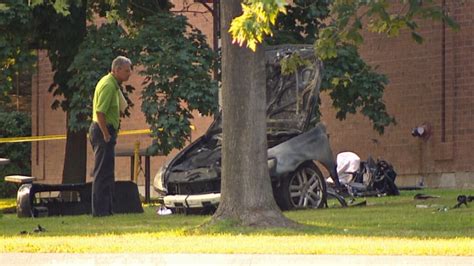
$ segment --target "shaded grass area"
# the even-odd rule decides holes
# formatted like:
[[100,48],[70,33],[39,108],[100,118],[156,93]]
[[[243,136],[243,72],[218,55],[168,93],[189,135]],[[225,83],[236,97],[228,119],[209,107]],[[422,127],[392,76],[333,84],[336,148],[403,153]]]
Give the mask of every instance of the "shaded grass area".
[[[13,214],[5,214],[0,220],[0,252],[130,252],[247,253],[310,254],[372,254],[376,255],[389,254],[420,255],[474,255],[474,202],[467,208],[452,209],[459,194],[474,195],[474,190],[424,190],[420,191],[403,191],[400,197],[366,198],[368,205],[364,207],[341,208],[331,200],[327,209],[284,212],[286,216],[304,225],[298,229],[280,228],[265,229],[234,226],[230,220],[210,227],[199,226],[210,220],[210,216],[191,216],[180,215],[160,216],[156,214],[156,206],[145,206],[145,213],[141,214],[115,215],[111,217],[93,218],[89,215],[37,218],[18,218]],[[441,197],[422,201],[412,199],[417,192]],[[35,233],[38,224],[45,228],[46,232]]]

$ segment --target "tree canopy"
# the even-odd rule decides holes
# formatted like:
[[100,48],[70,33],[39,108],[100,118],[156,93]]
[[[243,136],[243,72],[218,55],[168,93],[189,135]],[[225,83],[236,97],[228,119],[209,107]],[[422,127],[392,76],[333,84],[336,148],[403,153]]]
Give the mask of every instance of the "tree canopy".
[[0,101],[3,102],[9,101],[8,94],[12,89],[14,77],[21,69],[33,64],[35,60],[34,54],[30,48],[30,45],[32,38],[29,33],[32,31],[32,26],[30,22],[32,17],[29,7],[22,3],[17,1],[13,1],[10,3],[0,3],[0,32],[3,34],[0,34]]
[[[0,89],[4,95],[12,88],[12,76],[22,64],[34,64],[33,49],[46,49],[53,66],[54,81],[49,90],[56,96],[61,96],[54,101],[52,108],[60,107],[68,113],[68,128],[73,131],[84,130],[90,124],[92,96],[96,81],[109,70],[111,60],[118,55],[124,55],[130,57],[135,65],[142,65],[139,75],[143,77],[142,108],[153,135],[158,140],[155,148],[166,154],[174,148],[181,148],[190,134],[190,121],[194,109],[205,115],[212,114],[217,108],[217,83],[211,79],[210,74],[215,63],[215,54],[206,42],[205,36],[197,29],[188,23],[186,17],[170,13],[171,3],[166,0],[149,1],[67,0],[45,1],[22,1],[10,0],[0,6],[0,27],[5,34],[0,37],[0,80],[8,80],[1,83]],[[93,23],[99,17],[106,17],[106,23],[99,25]],[[126,94],[132,92],[134,88],[127,87]],[[87,21],[91,22],[90,26],[86,26]]]
[[[56,97],[52,105],[53,109],[60,108],[67,113],[67,136],[65,157],[63,170],[63,183],[78,183],[86,181],[86,155],[87,149],[86,134],[91,118],[92,93],[99,78],[108,72],[111,61],[120,54],[131,57],[135,65],[141,65],[145,69],[138,74],[143,77],[142,103],[141,107],[155,139],[151,152],[160,152],[167,154],[174,148],[182,148],[190,136],[190,122],[194,109],[206,115],[210,114],[217,109],[217,84],[211,78],[212,67],[215,63],[215,54],[207,44],[203,34],[187,22],[186,18],[170,11],[173,4],[168,0],[14,0],[7,0],[0,4],[0,28],[2,32],[0,39],[0,95],[4,96],[1,100],[8,101],[8,94],[12,90],[14,77],[21,69],[28,68],[35,63],[34,49],[47,50],[54,74],[49,91]],[[127,86],[125,94],[131,93],[134,88]],[[124,115],[131,114],[128,109]]]
[[[73,120],[81,115],[90,116],[91,112],[91,97],[97,81],[109,68],[111,60],[118,54],[126,55],[131,58],[133,63],[140,66],[138,73],[143,78],[142,82],[143,90],[141,96],[141,110],[145,115],[146,120],[158,141],[153,150],[157,149],[166,154],[174,148],[182,148],[186,139],[190,134],[190,121],[193,117],[192,111],[197,110],[204,115],[209,115],[216,111],[217,105],[217,83],[211,79],[210,72],[215,62],[215,56],[201,32],[187,23],[186,17],[180,16],[175,16],[168,13],[157,13],[136,24],[133,31],[127,31],[116,23],[106,24],[99,27],[95,25],[90,26],[86,37],[69,69],[75,73],[68,83],[72,86],[78,88],[71,100],[73,107],[70,114],[71,126],[78,129],[88,127],[89,120]],[[127,94],[133,91],[132,87],[127,87]]]

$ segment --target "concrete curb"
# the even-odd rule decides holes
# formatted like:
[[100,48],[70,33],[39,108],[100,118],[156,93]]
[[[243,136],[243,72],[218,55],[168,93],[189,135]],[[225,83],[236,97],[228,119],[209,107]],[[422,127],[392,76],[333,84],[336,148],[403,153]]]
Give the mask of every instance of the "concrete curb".
[[442,256],[376,256],[354,255],[349,256],[341,255],[265,255],[243,254],[138,254],[134,253],[126,254],[121,253],[113,254],[94,254],[44,253],[1,253],[0,260],[2,265],[142,265],[247,265],[349,265],[447,265],[452,266],[456,265],[463,266],[465,265],[474,266],[474,257]]

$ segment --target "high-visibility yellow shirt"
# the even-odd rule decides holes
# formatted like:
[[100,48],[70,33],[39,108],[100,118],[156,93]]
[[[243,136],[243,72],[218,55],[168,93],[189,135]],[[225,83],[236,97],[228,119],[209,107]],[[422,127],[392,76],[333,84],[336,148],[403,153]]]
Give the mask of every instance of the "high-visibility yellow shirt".
[[98,122],[97,116],[97,112],[104,113],[107,124],[111,124],[114,128],[118,130],[120,121],[119,97],[119,91],[120,87],[115,77],[110,73],[100,79],[96,86],[94,94],[93,103],[93,121]]

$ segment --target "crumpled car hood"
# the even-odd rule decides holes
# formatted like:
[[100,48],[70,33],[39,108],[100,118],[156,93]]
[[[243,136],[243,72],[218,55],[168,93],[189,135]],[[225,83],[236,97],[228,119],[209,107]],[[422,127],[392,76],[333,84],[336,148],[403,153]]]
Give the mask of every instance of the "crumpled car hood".
[[[295,169],[298,165],[297,161],[311,159],[322,159],[326,162],[325,166],[332,171],[334,167],[329,160],[333,160],[325,130],[319,126],[312,130],[309,130],[315,123],[321,78],[322,64],[316,59],[312,45],[284,45],[266,48],[267,98],[267,134],[269,154],[277,163],[274,174],[279,175]],[[170,162],[165,174],[165,184],[172,183],[182,183],[205,182],[211,180],[220,180],[221,148],[221,116],[218,115],[213,123],[205,134],[183,150]],[[295,73],[288,75],[282,75],[280,61],[296,53],[309,64],[299,68]],[[303,151],[302,155],[295,156],[295,151]],[[282,156],[287,152],[293,153],[293,155]]]
[[[269,131],[288,130],[297,130],[301,132],[305,131],[309,128],[310,124],[315,118],[315,114],[321,81],[321,77],[322,63],[316,57],[312,46],[304,45],[284,45],[271,47],[266,49],[267,99],[267,126]],[[299,68],[295,73],[287,75],[282,74],[281,61],[295,54],[297,54],[302,61],[306,61],[308,65]]]

